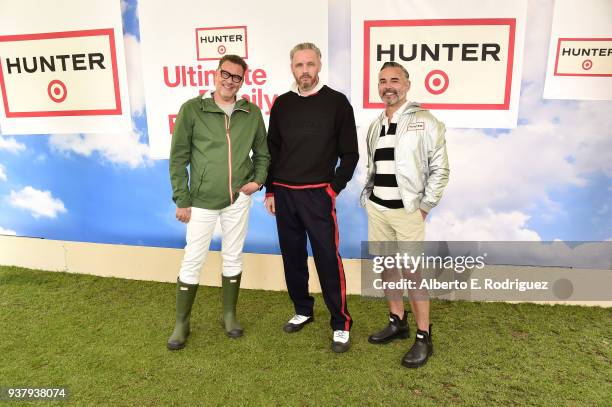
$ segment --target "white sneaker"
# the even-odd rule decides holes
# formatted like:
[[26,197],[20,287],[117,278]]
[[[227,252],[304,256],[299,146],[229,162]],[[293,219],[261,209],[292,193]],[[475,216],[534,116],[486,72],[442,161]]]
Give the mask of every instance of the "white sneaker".
[[283,330],[287,333],[293,333],[298,331],[302,329],[304,325],[313,322],[314,319],[313,316],[307,316],[296,314],[284,325]]
[[341,353],[345,352],[349,349],[350,345],[349,336],[349,331],[339,330],[335,330],[333,333],[332,350],[337,353]]
[[306,316],[305,316],[296,314],[287,322],[290,324],[296,325],[300,325],[302,324],[310,318],[312,317]]
[[350,331],[337,330],[333,332],[333,341],[339,343],[347,343],[349,340]]

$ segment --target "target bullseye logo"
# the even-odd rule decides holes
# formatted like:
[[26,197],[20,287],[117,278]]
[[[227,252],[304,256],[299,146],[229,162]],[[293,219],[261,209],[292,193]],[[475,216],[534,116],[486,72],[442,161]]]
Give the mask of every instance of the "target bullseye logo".
[[447,89],[449,85],[449,77],[444,71],[440,70],[433,70],[428,73],[424,80],[424,84],[427,91],[434,95],[438,95],[444,93]]
[[593,62],[589,59],[587,59],[582,62],[582,68],[585,70],[590,70],[592,68],[593,64]]
[[217,50],[220,55],[222,55],[226,53],[226,47],[224,45],[220,45]]
[[66,99],[67,95],[67,89],[65,85],[62,81],[58,80],[52,80],[49,84],[47,90],[49,96],[53,102],[60,103]]

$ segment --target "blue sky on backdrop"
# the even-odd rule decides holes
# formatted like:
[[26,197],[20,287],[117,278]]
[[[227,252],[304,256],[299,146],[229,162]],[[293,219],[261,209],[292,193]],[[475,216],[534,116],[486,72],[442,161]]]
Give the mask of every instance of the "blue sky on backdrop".
[[[447,136],[452,175],[441,204],[428,219],[427,238],[434,240],[611,240],[612,231],[612,101],[543,101],[542,94],[553,5],[553,0],[530,0],[529,5],[518,128],[509,130],[477,129],[448,129]],[[89,242],[170,247],[183,247],[185,227],[175,220],[166,160],[151,160],[148,155],[147,128],[142,81],[140,73],[139,34],[136,0],[122,1],[124,35],[133,126],[131,133],[117,135],[48,135],[0,136],[0,234]],[[329,76],[330,85],[350,95],[350,25],[347,0],[330,0]],[[358,258],[360,242],[367,237],[365,212],[357,204],[365,170],[361,161],[354,179],[340,197],[338,203],[342,255]],[[265,213],[261,191],[254,200],[246,246],[248,252],[279,253],[274,219]],[[218,237],[212,248],[219,249]]]

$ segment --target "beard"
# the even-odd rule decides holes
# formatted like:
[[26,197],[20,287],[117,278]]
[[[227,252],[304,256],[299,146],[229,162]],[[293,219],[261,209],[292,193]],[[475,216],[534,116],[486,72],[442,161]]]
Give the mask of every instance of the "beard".
[[399,102],[400,99],[398,90],[392,89],[385,89],[382,93],[381,98],[386,105],[393,105],[398,102]]
[[305,75],[300,76],[298,81],[298,85],[301,90],[306,90],[306,91],[311,89],[316,85],[317,81],[311,76],[307,74],[303,74]]

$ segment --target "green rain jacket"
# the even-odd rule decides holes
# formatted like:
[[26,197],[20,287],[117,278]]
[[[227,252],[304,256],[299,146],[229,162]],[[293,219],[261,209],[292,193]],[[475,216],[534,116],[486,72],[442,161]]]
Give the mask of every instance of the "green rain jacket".
[[[241,186],[252,181],[265,184],[270,158],[267,145],[265,128],[260,108],[244,99],[238,99],[230,118],[219,108],[212,98],[194,97],[183,104],[176,119],[172,138],[169,165],[174,201],[179,208],[194,207],[206,209],[221,209],[231,205],[237,199]],[[251,149],[253,153],[250,158]]]

